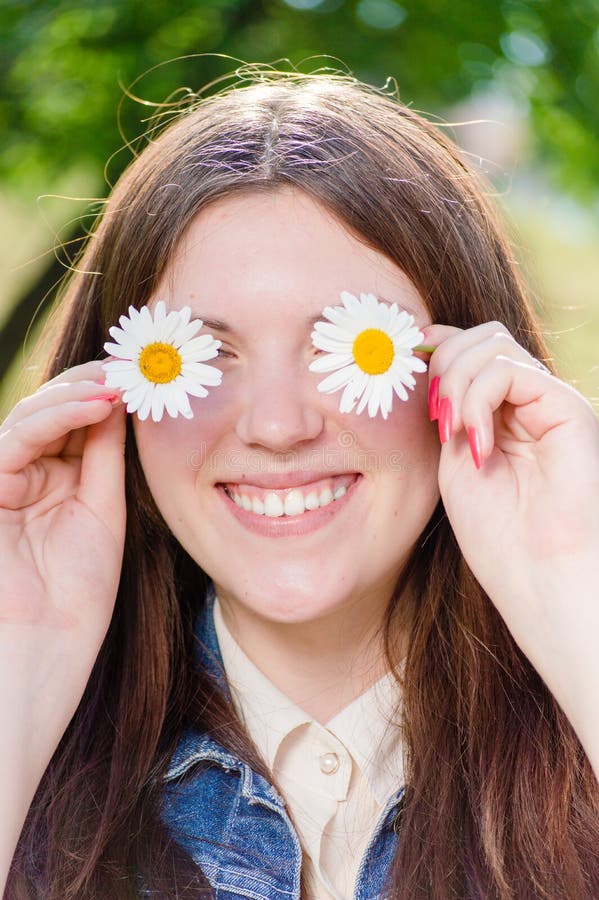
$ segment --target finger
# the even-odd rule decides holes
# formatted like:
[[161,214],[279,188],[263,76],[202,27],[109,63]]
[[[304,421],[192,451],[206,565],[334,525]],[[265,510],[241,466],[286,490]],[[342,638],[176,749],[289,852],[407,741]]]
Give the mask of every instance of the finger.
[[106,359],[101,360],[94,360],[66,369],[47,381],[40,389],[62,382],[69,382],[81,380],[103,380],[105,375],[103,365]]
[[440,436],[443,441],[447,433],[456,433],[462,426],[461,413],[462,401],[471,383],[487,364],[497,358],[511,359],[538,369],[532,356],[506,331],[494,331],[453,357],[443,373],[437,376],[440,380],[437,389],[439,404],[438,411]]
[[78,498],[102,520],[111,530],[119,547],[124,539],[125,519],[125,456],[126,414],[124,405],[116,406],[105,420],[88,427],[82,461],[81,480]]
[[424,338],[423,343],[437,348],[446,340],[451,337],[464,331],[465,330],[455,326],[437,324],[431,324],[421,328]]
[[449,328],[451,326],[432,326],[430,336],[427,332],[427,340],[430,338],[435,345],[441,331],[442,337],[430,358],[429,377],[442,376],[456,358],[467,350],[485,340],[497,335],[514,340],[506,327],[500,322],[492,321],[466,329]]
[[16,473],[41,456],[56,442],[63,441],[70,432],[83,428],[100,421],[108,416],[112,408],[111,401],[104,399],[94,399],[86,401],[69,401],[59,406],[55,406],[41,410],[24,419],[17,422],[10,428],[0,434],[0,471],[7,473]]
[[506,402],[515,408],[509,419],[511,429],[523,455],[527,453],[526,446],[542,439],[544,435],[572,417],[572,395],[579,396],[571,387],[534,366],[506,357],[498,357],[488,362],[471,382],[464,396],[456,418],[468,434],[472,450],[472,428],[475,432],[479,445],[481,463],[492,453],[495,443],[494,413]]
[[20,400],[11,411],[2,424],[0,433],[13,426],[19,421],[43,409],[58,405],[68,401],[83,400],[88,400],[95,396],[118,397],[118,391],[113,388],[106,388],[97,381],[87,379],[73,382],[59,382],[49,383],[35,393]]

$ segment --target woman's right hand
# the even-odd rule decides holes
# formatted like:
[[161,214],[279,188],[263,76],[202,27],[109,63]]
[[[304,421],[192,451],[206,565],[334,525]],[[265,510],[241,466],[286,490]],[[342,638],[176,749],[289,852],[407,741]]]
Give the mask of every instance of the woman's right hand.
[[26,806],[80,701],[111,619],[121,571],[126,518],[124,479],[125,409],[113,389],[104,388],[101,362],[92,362],[69,369],[17,404],[0,428],[0,716],[2,739],[0,763],[9,765],[22,793],[30,793]]

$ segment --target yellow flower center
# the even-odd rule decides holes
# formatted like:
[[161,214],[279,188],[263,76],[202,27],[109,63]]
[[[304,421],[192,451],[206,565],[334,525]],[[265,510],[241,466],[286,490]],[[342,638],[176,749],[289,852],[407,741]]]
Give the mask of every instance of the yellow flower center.
[[145,378],[154,383],[162,384],[171,382],[181,373],[182,360],[178,350],[170,344],[155,342],[144,347],[140,355],[139,364],[140,369]]
[[378,329],[366,329],[356,336],[353,345],[353,356],[356,363],[362,371],[370,375],[382,374],[387,371],[393,362],[394,354],[394,345],[388,334]]

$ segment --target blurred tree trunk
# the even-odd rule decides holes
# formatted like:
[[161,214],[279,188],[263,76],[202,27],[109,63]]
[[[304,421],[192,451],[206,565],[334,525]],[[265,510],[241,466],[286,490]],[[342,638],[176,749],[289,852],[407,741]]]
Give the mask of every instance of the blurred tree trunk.
[[[67,270],[65,261],[58,254],[53,254],[49,264],[36,281],[17,301],[14,305],[0,332],[0,380],[4,378],[19,351],[22,347],[28,331],[33,322],[46,313],[52,304],[57,286],[65,275]],[[69,237],[69,244],[83,237],[83,231],[78,230]]]

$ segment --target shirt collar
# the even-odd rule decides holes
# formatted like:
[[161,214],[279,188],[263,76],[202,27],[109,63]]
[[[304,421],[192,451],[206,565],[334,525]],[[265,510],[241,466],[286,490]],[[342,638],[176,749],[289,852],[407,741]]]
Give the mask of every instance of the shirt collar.
[[234,705],[239,715],[269,768],[273,770],[276,754],[281,742],[287,734],[300,725],[312,722],[312,718],[282,692],[254,665],[234,639],[224,622],[218,598],[214,604],[214,623],[223,662]]
[[[398,723],[400,712],[400,692],[395,677],[388,673],[323,726],[344,744],[368,782],[373,795],[381,806],[385,805],[390,795],[404,784],[403,748]],[[283,739],[298,726],[314,722],[313,718],[298,706],[272,683],[251,661],[236,642],[224,622],[217,598],[213,608],[215,630],[233,702],[249,733],[268,766],[273,770],[276,754]]]

